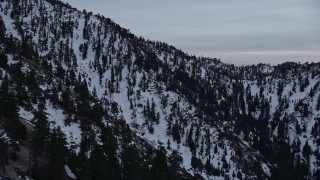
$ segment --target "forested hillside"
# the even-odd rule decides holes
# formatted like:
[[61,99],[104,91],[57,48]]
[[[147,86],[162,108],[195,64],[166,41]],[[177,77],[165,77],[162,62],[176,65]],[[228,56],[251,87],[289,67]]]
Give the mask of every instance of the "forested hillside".
[[320,179],[320,63],[307,63],[303,64],[289,62],[274,66],[263,64],[248,66],[239,66],[223,63],[218,59],[192,56],[165,43],[148,40],[134,35],[108,18],[85,11],[80,11],[57,0],[0,0],[0,177],[44,179],[251,179]]

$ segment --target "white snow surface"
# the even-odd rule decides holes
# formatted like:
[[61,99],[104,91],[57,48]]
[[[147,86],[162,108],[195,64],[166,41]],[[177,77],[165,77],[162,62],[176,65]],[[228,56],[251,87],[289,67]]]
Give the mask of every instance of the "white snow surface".
[[76,177],[69,167],[70,166],[65,165],[64,168],[65,166],[65,170],[68,176],[72,179],[78,179]]
[[[219,134],[218,129],[209,126],[203,123],[195,116],[197,108],[191,105],[182,97],[177,92],[169,91],[157,92],[156,86],[166,89],[164,85],[160,83],[153,83],[145,92],[141,91],[141,99],[136,98],[137,91],[142,89],[139,86],[143,72],[133,65],[132,69],[138,70],[133,74],[137,77],[137,83],[133,90],[135,93],[131,96],[127,97],[127,87],[129,86],[126,79],[132,75],[125,66],[122,71],[122,81],[119,82],[119,92],[112,94],[111,98],[107,97],[109,101],[116,102],[120,106],[122,111],[120,114],[136,133],[147,141],[156,148],[160,146],[166,147],[169,140],[171,144],[171,149],[167,149],[169,156],[173,150],[178,150],[183,160],[182,166],[192,174],[196,171],[191,166],[191,161],[192,153],[186,143],[187,134],[190,130],[192,125],[196,124],[200,124],[200,137],[194,142],[200,146],[202,140],[205,136],[205,129],[209,127],[211,162],[215,168],[222,168],[221,159],[224,154],[229,166],[229,174],[231,178],[232,172],[237,170],[236,163],[231,160],[234,152],[228,140],[218,140]],[[77,65],[75,69],[76,74],[81,74],[81,78],[87,80],[89,90],[91,93],[95,89],[97,97],[100,99],[105,98],[104,95],[108,80],[110,80],[111,68],[107,69],[102,75],[101,84],[98,72],[91,67],[95,57],[94,48],[94,44],[99,38],[106,48],[110,39],[110,33],[105,37],[101,34],[99,34],[97,29],[104,28],[104,24],[96,17],[90,17],[88,23],[90,27],[94,27],[90,41],[83,39],[84,17],[80,12],[74,12],[73,15],[75,25],[73,31],[73,37],[71,42],[69,38],[61,38],[61,42],[66,43],[75,50],[76,61]],[[286,114],[294,114],[301,126],[306,125],[306,131],[299,135],[292,129],[288,132],[290,142],[298,138],[301,142],[301,149],[307,140],[313,151],[319,149],[311,134],[311,130],[315,122],[315,118],[320,116],[319,111],[315,109],[316,103],[316,99],[320,94],[317,90],[313,99],[307,98],[310,91],[320,79],[311,79],[309,76],[309,85],[305,88],[304,92],[300,92],[298,85],[296,92],[292,92],[293,86],[293,82],[289,82],[285,84],[281,97],[287,97],[291,105],[282,113],[282,117]],[[66,136],[68,147],[74,146],[79,146],[81,139],[81,130],[79,124],[75,123],[68,125],[64,123],[66,116],[62,109],[56,108],[48,101],[46,101],[46,111],[48,120],[51,128],[59,126]],[[171,112],[172,103],[177,103],[181,112],[183,119],[188,119],[180,123],[184,124],[185,133],[181,137],[181,143],[179,144],[170,136],[166,135],[166,131],[168,124],[168,119]],[[156,105],[156,112],[159,112],[160,116],[159,124],[154,124],[154,132],[150,134],[147,127],[143,125],[145,121],[143,114],[143,108],[138,107],[139,103],[144,106],[149,99],[149,102],[154,101]],[[275,79],[272,83],[267,83],[262,95],[267,99],[270,99],[270,112],[272,116],[279,106],[279,100],[275,86],[279,81]],[[301,100],[308,103],[314,113],[306,118],[301,117],[300,113],[295,111],[296,103]],[[114,50],[120,53],[120,58],[123,59],[122,54],[127,54],[128,50],[128,43],[116,34]],[[21,39],[20,35],[12,25],[13,21],[10,17],[10,11],[6,14],[0,12],[7,29],[14,37]],[[61,21],[65,22],[69,21],[69,16],[63,15],[57,19],[57,15],[53,13],[52,7],[45,2],[44,4],[49,17],[49,21]],[[260,88],[256,81],[245,80],[243,83],[245,89],[250,84],[250,94],[254,96],[259,94]],[[20,106],[19,113],[20,117],[29,122],[33,119],[33,114]],[[88,43],[88,50],[87,59],[83,59],[78,47],[85,42]],[[210,66],[222,66],[219,64],[203,65],[200,73],[202,78],[206,78]],[[197,149],[196,155],[204,164],[209,156]],[[117,65],[119,59],[115,54],[111,54],[109,58],[113,65]],[[271,73],[274,69],[269,66],[262,66],[261,71],[266,74]],[[168,106],[163,108],[160,101],[163,96],[168,96]],[[270,170],[267,164],[263,163],[261,167],[263,171],[266,175],[270,175]],[[315,156],[310,156],[311,170],[315,169]],[[10,54],[8,57],[9,64],[14,64],[17,62]],[[36,43],[39,39],[39,33],[35,33],[32,40]],[[38,51],[41,56],[48,55],[48,50]],[[218,177],[206,176],[204,172],[202,176],[211,179],[220,179],[223,177]],[[164,54],[159,54],[159,59],[165,63]],[[214,155],[213,147],[218,144],[218,152]],[[254,117],[258,118],[261,112],[254,112]],[[49,86],[41,86],[41,90],[47,90]],[[23,72],[29,71],[29,67],[24,66]],[[130,99],[135,106],[130,110]],[[155,78],[155,73],[151,72],[150,79]],[[63,68],[67,70],[68,68],[66,64],[62,63]],[[71,171],[68,166],[65,166],[66,172]],[[188,66],[196,62],[189,60]],[[227,78],[220,81],[230,83]],[[104,47],[101,54],[107,54]],[[132,55],[131,60],[135,61],[136,56]],[[169,66],[172,67],[172,61],[168,61]],[[277,128],[272,134],[277,135]],[[170,54],[167,59],[173,58]],[[192,138],[196,139],[194,132]],[[74,151],[79,152],[79,147]],[[48,45],[52,41],[48,39]],[[174,119],[172,124],[178,120]],[[247,142],[242,143],[249,146]],[[49,28],[45,27],[49,33]],[[40,16],[35,13],[34,16]],[[95,132],[99,133],[96,128]],[[54,66],[53,62],[49,62]],[[232,89],[228,89],[230,93]]]
[[269,167],[264,163],[261,164],[261,166],[264,173],[265,171],[266,175],[268,175],[270,177],[271,177],[271,173]]
[[81,140],[81,132],[80,125],[77,123],[70,123],[70,125],[66,125],[65,122],[66,117],[64,113],[63,114],[63,110],[54,108],[50,102],[48,100],[46,104],[46,108],[45,112],[47,113],[47,117],[51,128],[56,127],[60,127],[61,131],[66,135],[66,139],[68,144],[68,147],[72,147],[70,146],[75,145],[77,146],[76,151],[77,154],[80,150],[80,147],[79,147]]

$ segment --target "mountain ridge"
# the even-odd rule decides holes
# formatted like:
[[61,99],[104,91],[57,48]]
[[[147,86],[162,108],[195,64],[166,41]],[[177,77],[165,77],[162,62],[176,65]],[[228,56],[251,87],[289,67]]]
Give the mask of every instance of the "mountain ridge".
[[[17,114],[3,114],[7,119],[15,119],[17,115],[38,127],[34,134],[39,135],[39,127],[49,123],[50,127],[42,137],[52,137],[40,143],[38,148],[32,150],[34,155],[34,163],[46,158],[58,168],[57,172],[62,173],[64,165],[68,165],[77,178],[93,178],[95,170],[89,163],[100,165],[97,178],[107,177],[111,179],[147,178],[215,179],[219,178],[242,179],[281,179],[295,176],[314,179],[318,177],[318,158],[319,148],[317,144],[319,138],[317,134],[319,113],[319,63],[286,63],[275,66],[261,64],[254,66],[237,66],[223,63],[216,59],[191,56],[165,43],[145,40],[132,34],[107,18],[76,10],[58,1],[29,0],[23,2],[11,0],[1,1],[0,24],[1,53],[8,61],[1,66],[1,83],[2,97],[7,97],[8,92],[17,99]],[[59,130],[64,134],[66,151],[65,160],[61,162],[55,162],[55,151],[50,152],[47,158],[42,150],[56,139],[62,139]],[[18,139],[9,124],[2,119],[3,128],[10,140]],[[32,176],[40,179],[45,177],[36,166],[33,170]],[[117,162],[115,169],[110,168],[111,162]],[[136,165],[142,162],[139,168],[130,166],[130,162]],[[110,144],[115,147],[112,151],[107,148]],[[179,169],[177,174],[169,169]],[[107,168],[109,174],[102,173]],[[44,164],[48,171],[49,164]],[[98,158],[91,156],[93,152]],[[100,158],[106,160],[99,163]]]

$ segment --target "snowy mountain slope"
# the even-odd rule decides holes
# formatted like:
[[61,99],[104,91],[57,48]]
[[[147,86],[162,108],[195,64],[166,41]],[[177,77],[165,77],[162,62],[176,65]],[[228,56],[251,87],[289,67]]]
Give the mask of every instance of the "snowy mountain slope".
[[[111,128],[118,146],[115,154],[104,154],[107,159],[115,156],[119,164],[119,174],[113,174],[112,178],[119,177],[125,179],[131,172],[124,162],[132,147],[137,150],[149,170],[157,176],[171,178],[170,172],[153,164],[158,158],[148,159],[146,155],[148,151],[140,144],[148,144],[154,152],[152,157],[164,157],[157,151],[162,151],[167,158],[168,166],[178,168],[184,174],[181,178],[191,177],[208,179],[235,178],[265,179],[269,178],[278,179],[293,177],[315,178],[319,176],[319,150],[318,121],[320,117],[319,63],[307,64],[286,63],[275,67],[263,65],[239,67],[223,63],[216,59],[194,57],[164,43],[149,41],[133,35],[127,30],[120,27],[109,19],[86,12],[81,12],[57,1],[30,0],[22,1],[7,0],[1,2],[0,13],[5,29],[6,36],[1,53],[7,56],[9,66],[1,66],[2,80],[7,75],[12,93],[18,100],[19,116],[36,125],[40,118],[34,118],[42,109],[53,133],[58,126],[66,138],[66,146],[72,155],[68,155],[67,161],[77,177],[91,176],[81,172],[81,168],[86,170],[91,168],[79,166],[74,159],[82,157],[86,163],[94,160],[92,155],[109,143],[108,139],[103,138],[106,128]],[[293,170],[301,169],[301,174],[294,174]],[[26,82],[18,78],[23,75]],[[284,163],[283,159],[291,159]],[[310,145],[311,152],[307,151]]]

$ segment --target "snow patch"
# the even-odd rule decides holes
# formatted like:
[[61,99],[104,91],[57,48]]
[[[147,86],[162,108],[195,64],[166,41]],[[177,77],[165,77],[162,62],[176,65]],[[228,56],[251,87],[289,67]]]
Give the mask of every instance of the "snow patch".
[[263,171],[267,176],[271,177],[271,173],[269,167],[268,168],[267,164],[263,163],[261,165]]
[[72,179],[78,179],[76,177],[69,167],[70,166],[65,165],[64,168],[65,166],[65,170],[68,176]]
[[32,123],[30,123],[31,121],[34,117],[33,113],[26,111],[23,107],[19,107],[19,111],[18,112],[20,116],[20,118],[24,119],[25,120],[30,124]]
[[80,125],[77,123],[70,123],[70,125],[66,125],[65,122],[66,117],[65,116],[63,112],[63,110],[54,108],[49,102],[50,101],[47,101],[46,106],[46,111],[44,111],[48,114],[47,116],[48,120],[50,123],[50,127],[52,128],[56,127],[60,127],[61,131],[66,135],[66,138],[68,145],[69,148],[74,145],[76,145],[77,146],[76,151],[77,154],[80,150],[79,146],[81,142],[81,132]]

